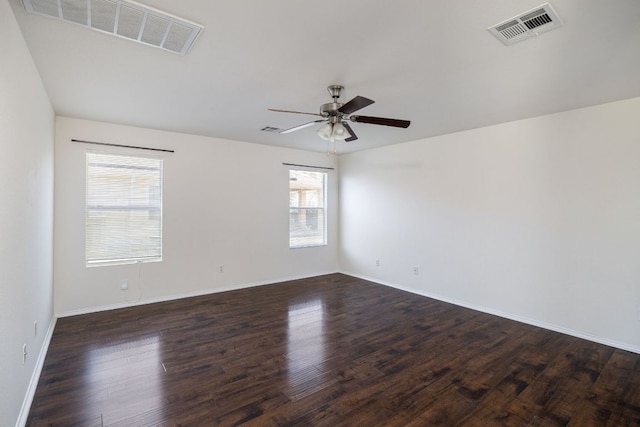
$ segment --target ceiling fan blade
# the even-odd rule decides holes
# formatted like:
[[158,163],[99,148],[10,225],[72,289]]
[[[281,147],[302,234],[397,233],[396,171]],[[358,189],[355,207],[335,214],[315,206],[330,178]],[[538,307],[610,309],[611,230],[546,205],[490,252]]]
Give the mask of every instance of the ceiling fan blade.
[[344,140],[347,142],[357,140],[358,138],[354,131],[353,130],[347,122],[344,122],[342,123],[350,135],[349,137]]
[[322,120],[317,120],[300,125],[287,129],[284,130],[278,133],[282,134],[285,134],[293,132],[313,125],[317,123],[320,123],[325,121],[325,119],[320,119]]
[[375,101],[361,96],[357,96],[352,99],[342,106],[338,111],[345,114],[350,114],[363,108],[374,103]]
[[386,118],[366,116],[351,116],[349,120],[356,122],[372,124],[390,126],[395,127],[408,128],[411,121]]
[[313,115],[317,116],[324,117],[322,114],[316,113],[312,113],[296,111],[291,110],[275,109],[269,108],[268,111],[278,112],[293,113],[298,114]]

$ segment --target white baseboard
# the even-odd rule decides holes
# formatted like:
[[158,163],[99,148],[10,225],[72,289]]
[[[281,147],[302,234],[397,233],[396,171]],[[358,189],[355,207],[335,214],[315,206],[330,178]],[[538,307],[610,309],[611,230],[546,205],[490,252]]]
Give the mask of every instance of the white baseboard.
[[181,299],[237,290],[283,282],[308,278],[324,275],[337,273],[338,271],[323,272],[311,273],[307,275],[286,277],[233,285],[212,289],[207,289],[181,294],[177,294],[166,296],[146,299],[134,302],[126,302],[101,306],[92,307],[75,310],[56,312],[56,317],[61,318],[112,310],[156,303],[161,302],[172,301]]
[[404,291],[463,307],[515,321],[572,336],[616,348],[640,354],[640,347],[610,339],[582,332],[522,316],[468,303],[436,294],[425,292],[396,284],[357,274],[348,272],[341,272],[341,273]]
[[16,423],[16,427],[22,427],[26,426],[30,410],[44,364],[46,356],[52,337],[57,319],[58,318],[54,317],[51,320],[42,344],[25,396],[23,402],[18,419]]

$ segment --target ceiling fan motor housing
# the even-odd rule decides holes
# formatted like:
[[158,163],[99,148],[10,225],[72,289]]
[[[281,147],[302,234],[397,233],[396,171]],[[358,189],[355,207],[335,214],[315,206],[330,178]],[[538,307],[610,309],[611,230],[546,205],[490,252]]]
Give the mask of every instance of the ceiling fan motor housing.
[[328,103],[321,105],[320,109],[320,113],[325,116],[336,116],[340,114],[340,113],[339,109],[345,104],[336,102],[331,102],[333,103]]

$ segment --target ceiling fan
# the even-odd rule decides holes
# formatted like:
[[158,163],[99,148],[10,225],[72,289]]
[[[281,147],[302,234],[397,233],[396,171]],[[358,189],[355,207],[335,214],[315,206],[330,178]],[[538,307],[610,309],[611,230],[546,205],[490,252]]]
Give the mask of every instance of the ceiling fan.
[[337,101],[345,87],[338,85],[331,85],[327,89],[334,101],[321,105],[319,113],[312,113],[288,110],[276,109],[268,109],[269,111],[290,113],[312,115],[321,117],[321,118],[310,122],[295,126],[281,131],[278,133],[285,134],[289,133],[312,126],[318,123],[326,123],[316,131],[322,139],[333,142],[337,140],[354,141],[358,138],[348,122],[363,123],[405,128],[409,127],[411,121],[377,117],[357,115],[351,114],[375,102],[372,100],[361,96],[357,96],[344,104]]

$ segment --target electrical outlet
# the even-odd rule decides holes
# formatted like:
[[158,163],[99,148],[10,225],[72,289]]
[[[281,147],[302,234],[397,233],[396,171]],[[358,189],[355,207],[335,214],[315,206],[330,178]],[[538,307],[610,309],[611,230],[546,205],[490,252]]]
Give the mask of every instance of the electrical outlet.
[[220,265],[219,268],[219,273],[224,273],[224,265]]
[[414,267],[413,270],[413,274],[417,276],[418,274],[419,276],[419,271],[418,267]]
[[376,267],[380,267],[380,261],[379,259],[375,261]]
[[38,334],[38,325],[37,321],[38,320],[34,321],[34,336],[37,336]]
[[27,356],[27,344],[23,344],[23,364],[27,363],[26,362]]
[[128,290],[129,284],[129,283],[128,279],[123,279],[125,280],[121,280],[120,285],[120,289],[123,290]]

